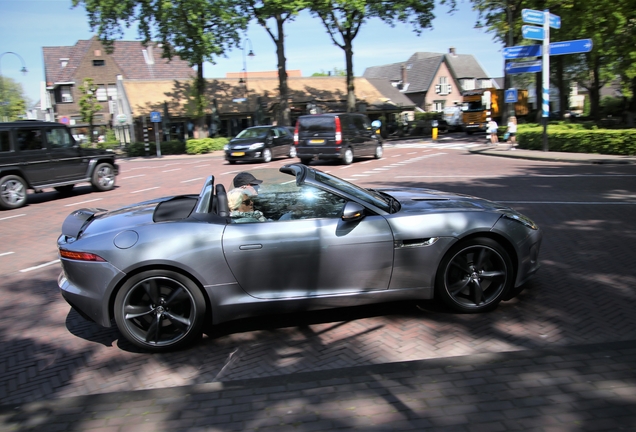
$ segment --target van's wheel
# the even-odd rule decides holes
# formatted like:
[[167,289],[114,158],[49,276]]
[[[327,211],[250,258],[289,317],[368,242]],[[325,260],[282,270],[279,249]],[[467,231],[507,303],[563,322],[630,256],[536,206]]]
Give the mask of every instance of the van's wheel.
[[27,200],[27,186],[25,182],[21,177],[14,175],[8,175],[0,178],[0,208],[8,210],[21,207],[25,205]]
[[202,292],[193,281],[180,273],[160,269],[142,272],[127,280],[117,294],[114,304],[115,321],[119,330],[125,338],[135,345],[148,351],[161,352],[177,349],[186,346],[201,337],[205,317],[206,305]]
[[346,165],[350,165],[353,161],[354,155],[353,157],[353,152],[350,148],[346,148],[343,157],[343,163]]
[[446,305],[458,312],[465,312],[472,313],[489,311],[495,308],[508,292],[514,284],[514,271],[511,259],[505,249],[498,243],[491,239],[482,237],[459,242],[445,256],[439,266],[436,278],[435,292]]
[[383,146],[380,144],[379,143],[376,147],[374,155],[375,159],[381,159],[383,155]]
[[291,145],[290,148],[288,155],[289,158],[296,158],[297,156],[297,151],[295,146],[293,145]]
[[262,159],[264,163],[268,163],[271,162],[272,158],[272,153],[270,148],[265,147],[263,150],[262,157]]
[[96,167],[93,173],[92,179],[92,183],[93,187],[99,191],[107,191],[113,189],[115,185],[115,177],[114,168],[111,164],[107,163],[99,163]]

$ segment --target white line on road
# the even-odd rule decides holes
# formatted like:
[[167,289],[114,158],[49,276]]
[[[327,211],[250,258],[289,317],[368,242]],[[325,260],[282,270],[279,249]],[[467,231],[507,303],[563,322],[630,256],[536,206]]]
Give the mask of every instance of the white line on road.
[[75,203],[67,204],[64,206],[67,207],[81,205],[83,204],[98,201],[103,199],[101,198],[95,198],[97,199],[88,200]]
[[198,165],[193,168],[198,168],[210,166],[210,164],[204,164],[202,165]]
[[361,165],[363,164],[367,164],[373,162],[375,161],[373,160],[369,160],[367,161],[362,162],[358,163]]
[[142,174],[140,175],[136,175],[124,177],[121,178],[121,180],[128,179],[136,178],[138,177],[142,177],[146,175]]
[[164,173],[175,171],[181,170],[181,168],[174,168],[176,169],[172,169],[161,171]]
[[134,194],[144,192],[160,188],[158,187],[151,187],[153,188],[149,188],[135,191],[129,193]]
[[19,217],[24,216],[26,216],[26,214],[18,214],[20,215],[15,215],[2,218],[0,218],[0,221],[10,219]]
[[0,257],[10,255],[15,253],[11,251],[9,252],[0,253]]
[[199,178],[195,178],[187,180],[181,181],[181,183],[186,183],[200,180],[204,179],[201,177]]
[[24,272],[23,273],[42,268],[59,263],[60,262],[59,258],[58,260],[53,261],[36,266],[20,270],[20,272]]

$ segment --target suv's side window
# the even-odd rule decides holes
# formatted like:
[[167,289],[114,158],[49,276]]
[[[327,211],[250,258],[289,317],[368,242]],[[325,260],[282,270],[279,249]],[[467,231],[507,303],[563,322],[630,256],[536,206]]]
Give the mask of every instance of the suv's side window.
[[353,119],[353,121],[357,130],[366,130],[367,128],[367,126],[366,126],[363,118],[359,116],[354,116]]
[[72,148],[74,144],[67,130],[62,128],[51,128],[46,130],[46,137],[49,144],[52,149]]
[[38,150],[42,150],[44,146],[42,138],[42,133],[40,129],[18,129],[16,132],[18,146],[21,151]]
[[10,131],[2,130],[4,131],[0,131],[0,152],[8,152],[12,151],[11,147],[10,136]]

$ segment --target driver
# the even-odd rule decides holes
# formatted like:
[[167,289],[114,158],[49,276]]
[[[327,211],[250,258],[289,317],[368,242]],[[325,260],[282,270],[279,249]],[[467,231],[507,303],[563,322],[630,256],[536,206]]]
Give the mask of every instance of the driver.
[[264,222],[267,220],[261,211],[254,210],[254,198],[257,194],[255,190],[249,186],[232,189],[227,195],[230,212],[230,217],[234,219],[237,222]]

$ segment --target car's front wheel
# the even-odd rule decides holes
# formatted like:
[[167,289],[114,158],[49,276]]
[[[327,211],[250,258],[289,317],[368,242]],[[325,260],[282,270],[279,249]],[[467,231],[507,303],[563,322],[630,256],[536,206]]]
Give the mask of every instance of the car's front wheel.
[[136,275],[126,281],[117,294],[114,305],[114,314],[117,327],[126,339],[135,345],[148,351],[161,352],[174,350],[188,345],[201,336],[204,322],[206,303],[200,290],[194,282],[182,274],[166,270],[150,270]]
[[96,167],[93,173],[92,179],[92,183],[93,187],[99,191],[107,191],[113,189],[115,185],[115,173],[114,168],[111,164],[107,163],[99,163]]
[[489,238],[474,238],[457,244],[446,254],[439,267],[436,279],[436,293],[446,305],[459,312],[467,312],[471,313],[488,311],[494,309],[510,289],[514,282],[514,272],[512,262],[506,250],[497,242]]
[[383,155],[383,146],[380,144],[378,144],[375,149],[374,155],[375,159],[381,159]]
[[25,182],[21,177],[14,175],[8,175],[0,178],[0,208],[8,210],[21,207],[25,205],[27,200],[27,186]]

